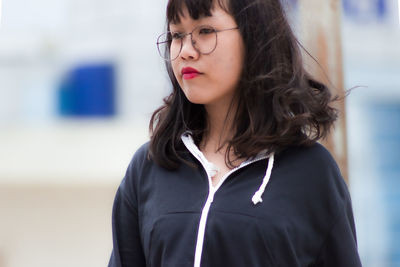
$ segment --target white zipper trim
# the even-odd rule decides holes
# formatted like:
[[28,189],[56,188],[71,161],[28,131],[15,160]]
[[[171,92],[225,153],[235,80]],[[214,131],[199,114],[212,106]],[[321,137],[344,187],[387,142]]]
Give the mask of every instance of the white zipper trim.
[[211,191],[208,196],[207,200],[203,208],[200,220],[197,238],[196,247],[195,252],[194,267],[200,267],[202,252],[204,241],[206,223],[208,215],[209,210],[214,197],[215,191]]
[[201,214],[199,226],[195,251],[194,267],[200,267],[203,246],[204,244],[204,240],[206,223],[210,207],[213,201],[215,193],[227,178],[234,172],[248,165],[267,158],[271,155],[260,155],[251,160],[243,162],[237,167],[231,170],[222,177],[218,184],[214,187],[212,184],[212,180],[209,174],[208,169],[206,165],[208,162],[204,155],[198,148],[194,143],[190,135],[183,134],[181,138],[184,144],[194,157],[199,161],[206,172],[209,184],[209,193]]

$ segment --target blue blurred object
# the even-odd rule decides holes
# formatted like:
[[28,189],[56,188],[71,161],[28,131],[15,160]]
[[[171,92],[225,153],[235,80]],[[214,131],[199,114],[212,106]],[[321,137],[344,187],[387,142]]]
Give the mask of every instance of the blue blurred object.
[[66,77],[62,82],[59,89],[59,111],[62,116],[76,116],[80,117],[93,116],[110,116],[115,115],[115,73],[113,64],[109,63],[105,63],[101,64],[93,64],[81,65],[70,71]]
[[389,15],[387,5],[388,7],[387,0],[343,0],[342,3],[344,14],[354,20],[361,22],[367,22],[382,21]]
[[385,0],[377,0],[377,13],[380,18],[384,18],[387,12],[387,8],[386,7],[387,5]]
[[371,121],[375,127],[372,129],[373,141],[373,145],[377,155],[372,156],[377,162],[378,173],[381,180],[385,203],[384,203],[387,213],[389,223],[388,228],[389,243],[388,260],[391,266],[400,266],[400,102],[372,103],[370,106],[370,117]]

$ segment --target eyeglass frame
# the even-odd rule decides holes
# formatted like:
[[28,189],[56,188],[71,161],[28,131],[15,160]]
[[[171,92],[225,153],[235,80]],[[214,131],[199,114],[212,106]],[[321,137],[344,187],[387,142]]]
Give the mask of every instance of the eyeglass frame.
[[[180,47],[179,52],[175,58],[173,59],[168,59],[162,56],[162,52],[160,50],[159,44],[163,44],[165,43],[172,42],[172,40],[170,41],[159,42],[159,38],[164,34],[173,33],[172,31],[168,31],[163,33],[158,36],[156,44],[158,50],[161,57],[162,58],[167,61],[173,61],[178,58],[181,53],[183,45],[183,41],[187,35],[190,35],[191,43],[194,49],[200,54],[204,55],[208,55],[215,51],[216,48],[218,43],[218,32],[221,32],[230,30],[239,29],[239,26],[238,26],[231,28],[218,30],[213,27],[214,26],[208,25],[199,25],[194,28],[191,32],[187,33],[182,33],[180,38]],[[197,49],[193,40],[193,32],[199,28],[202,27],[208,27],[214,30],[216,37],[215,45],[211,52],[205,53],[203,53]],[[170,44],[166,49],[169,48],[169,50],[171,45]]]

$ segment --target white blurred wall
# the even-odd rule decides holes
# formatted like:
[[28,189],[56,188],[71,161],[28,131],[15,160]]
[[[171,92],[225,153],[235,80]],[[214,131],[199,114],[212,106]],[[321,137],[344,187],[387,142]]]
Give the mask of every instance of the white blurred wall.
[[[28,1],[22,0],[4,0],[2,11],[2,24],[0,28],[0,216],[0,267],[33,267],[106,266],[111,252],[111,208],[114,195],[134,152],[147,138],[147,124],[152,111],[159,105],[166,92],[164,68],[156,50],[156,38],[163,30],[165,1],[157,1],[49,0]],[[112,60],[117,70],[117,115],[112,118],[61,118],[57,113],[57,90],[63,75],[78,64]]]
[[109,60],[115,62],[118,69],[118,111],[121,118],[144,120],[148,118],[150,112],[162,101],[152,95],[164,95],[167,89],[164,85],[166,79],[162,63],[158,56],[155,42],[158,35],[163,29],[165,1],[133,1],[121,0],[117,1],[65,0],[55,1],[45,0],[33,1],[14,0],[4,1],[2,24],[0,31],[0,75],[1,80],[0,95],[0,125],[31,121],[47,123],[55,115],[55,96],[60,76],[78,63]]

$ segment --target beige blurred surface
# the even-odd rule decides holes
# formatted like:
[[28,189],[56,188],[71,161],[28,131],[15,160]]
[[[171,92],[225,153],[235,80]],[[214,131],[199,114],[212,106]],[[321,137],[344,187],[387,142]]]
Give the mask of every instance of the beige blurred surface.
[[107,266],[112,248],[111,221],[112,204],[116,190],[136,149],[147,140],[147,130],[145,126],[113,120],[86,120],[66,120],[33,127],[21,126],[1,128],[0,136],[0,267],[87,267]]
[[123,175],[135,151],[148,140],[147,125],[117,120],[95,119],[59,120],[45,125],[16,125],[8,127],[0,128],[0,184],[38,184],[115,184]]
[[112,203],[118,184],[101,186],[93,184],[87,186],[61,185],[0,185],[0,267],[77,267],[106,266],[112,249],[111,220]]

